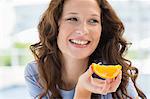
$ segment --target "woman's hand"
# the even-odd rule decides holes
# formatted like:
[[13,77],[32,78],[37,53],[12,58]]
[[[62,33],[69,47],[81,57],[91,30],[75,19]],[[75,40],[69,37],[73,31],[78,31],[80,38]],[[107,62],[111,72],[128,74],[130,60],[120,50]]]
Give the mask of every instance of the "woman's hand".
[[91,65],[88,70],[79,77],[78,82],[76,86],[74,99],[79,98],[85,98],[86,96],[86,99],[90,98],[88,99],[90,99],[91,95],[91,93],[93,93],[105,95],[108,93],[115,92],[119,86],[121,82],[122,74],[121,70],[120,73],[116,78],[112,79],[108,79],[104,80],[96,78],[93,78],[92,75],[94,73],[91,67]]

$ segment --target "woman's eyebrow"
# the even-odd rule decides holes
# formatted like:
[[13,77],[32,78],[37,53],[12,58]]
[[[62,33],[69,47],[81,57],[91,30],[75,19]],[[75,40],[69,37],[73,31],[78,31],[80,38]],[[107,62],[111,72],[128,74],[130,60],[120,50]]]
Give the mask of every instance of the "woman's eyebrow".
[[[70,14],[75,15],[80,14],[76,12],[69,12],[65,14]],[[100,15],[95,13],[91,14],[91,16],[101,17],[100,16]]]
[[99,16],[101,15],[95,14],[91,14],[91,16],[101,17]]
[[75,15],[79,13],[73,12],[69,12],[65,14],[74,14]]

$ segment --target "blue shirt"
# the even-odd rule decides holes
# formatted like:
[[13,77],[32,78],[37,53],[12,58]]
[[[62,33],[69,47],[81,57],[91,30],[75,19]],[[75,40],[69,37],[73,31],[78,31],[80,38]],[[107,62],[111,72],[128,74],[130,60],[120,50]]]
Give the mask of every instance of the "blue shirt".
[[[30,63],[26,66],[24,75],[28,90],[32,98],[33,99],[38,99],[39,94],[41,94],[43,88],[42,88],[38,82],[38,73],[36,61],[35,63],[34,61]],[[129,79],[129,82],[127,87],[127,91],[129,95],[130,96],[134,99],[138,96],[138,94],[131,79]],[[60,91],[61,95],[63,98],[64,99],[73,99],[74,94],[75,90],[76,89],[68,90],[70,91],[63,90],[59,88],[58,88]],[[112,96],[110,92],[109,94],[105,95],[101,95],[101,99],[112,99]],[[48,96],[48,95],[42,98],[43,99],[49,99]],[[49,94],[50,95],[51,95],[50,91]]]

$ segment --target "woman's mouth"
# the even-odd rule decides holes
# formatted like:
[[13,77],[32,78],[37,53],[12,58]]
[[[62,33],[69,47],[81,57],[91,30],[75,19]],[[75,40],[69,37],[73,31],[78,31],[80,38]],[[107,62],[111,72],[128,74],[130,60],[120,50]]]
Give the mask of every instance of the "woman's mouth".
[[73,44],[82,45],[87,45],[91,42],[90,41],[86,40],[79,40],[72,39],[68,40]]

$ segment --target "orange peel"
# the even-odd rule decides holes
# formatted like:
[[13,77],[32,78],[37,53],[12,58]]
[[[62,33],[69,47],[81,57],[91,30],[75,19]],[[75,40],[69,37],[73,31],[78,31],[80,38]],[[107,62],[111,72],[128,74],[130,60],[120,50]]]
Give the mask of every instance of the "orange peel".
[[114,78],[119,74],[121,69],[122,69],[122,66],[120,65],[103,65],[92,63],[92,68],[95,74],[102,78],[106,79],[109,78]]

